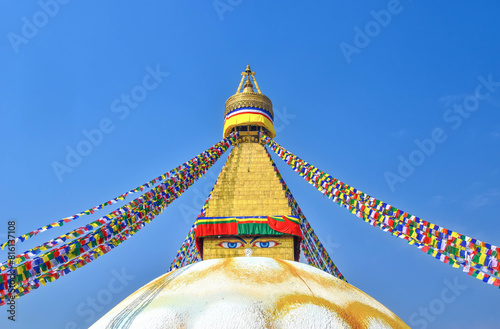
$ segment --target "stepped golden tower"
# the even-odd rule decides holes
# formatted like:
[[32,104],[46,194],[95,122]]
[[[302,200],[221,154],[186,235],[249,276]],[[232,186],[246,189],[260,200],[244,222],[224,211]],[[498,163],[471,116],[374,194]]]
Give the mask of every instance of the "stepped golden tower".
[[299,262],[301,246],[305,248],[305,240],[310,238],[310,230],[304,223],[305,218],[299,216],[295,202],[260,137],[262,134],[270,138],[276,137],[273,122],[274,117],[271,100],[260,92],[254,73],[247,65],[236,93],[225,102],[223,137],[237,132],[237,139],[206,203],[194,226],[194,238],[200,261],[172,271],[152,281],[128,297],[95,323],[91,328],[229,328],[233,329],[288,328],[408,328],[396,315],[374,299],[346,282],[315,267]]

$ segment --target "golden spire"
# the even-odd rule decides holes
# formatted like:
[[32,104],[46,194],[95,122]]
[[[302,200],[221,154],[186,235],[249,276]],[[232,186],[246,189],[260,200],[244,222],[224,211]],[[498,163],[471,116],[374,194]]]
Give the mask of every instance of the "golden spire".
[[244,89],[242,93],[254,93],[253,85],[252,84],[249,77],[248,77],[246,82],[244,86]]
[[[242,77],[242,78],[238,87],[236,94],[240,93],[241,88],[244,81],[245,77],[247,77],[247,84],[249,81],[251,85],[251,82],[250,77],[252,77],[256,87],[259,94],[262,94],[255,78],[255,72],[252,72],[249,65],[247,64],[245,71],[241,73]],[[252,92],[254,92],[253,87],[251,91]],[[247,85],[246,83],[244,87],[248,86]],[[245,92],[245,91],[246,90],[242,91]]]

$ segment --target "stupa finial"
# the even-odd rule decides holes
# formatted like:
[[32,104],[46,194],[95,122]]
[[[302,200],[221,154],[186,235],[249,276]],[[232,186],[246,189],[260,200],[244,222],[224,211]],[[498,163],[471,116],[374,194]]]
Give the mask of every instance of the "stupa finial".
[[253,87],[251,91],[246,91],[247,85],[249,82],[251,86],[251,79],[252,79],[259,94],[262,94],[255,78],[255,72],[252,72],[250,67],[248,63],[245,70],[245,71],[241,73],[242,77],[240,83],[236,92],[236,94],[240,93],[240,91],[244,81],[245,81],[245,77],[247,78],[247,83],[246,83],[245,84],[243,92],[254,92]]
[[248,76],[246,83],[245,82],[243,93],[254,93],[253,85],[252,84],[249,77]]
[[[261,131],[273,139],[276,135],[273,124],[274,117],[271,100],[266,96],[262,94],[255,78],[255,74],[247,63],[246,70],[241,73],[242,77],[236,93],[227,100],[225,105],[223,137],[227,137],[233,131],[239,131],[241,135],[257,135]],[[257,90],[256,93],[254,89],[254,85]]]

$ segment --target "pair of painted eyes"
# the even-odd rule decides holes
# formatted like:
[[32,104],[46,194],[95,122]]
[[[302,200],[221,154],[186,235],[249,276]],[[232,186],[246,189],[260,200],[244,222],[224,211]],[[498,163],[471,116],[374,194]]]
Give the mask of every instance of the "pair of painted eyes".
[[[278,245],[280,243],[278,243],[274,241],[268,241],[264,242],[258,241],[253,244],[254,247],[261,248],[270,248]],[[243,242],[223,242],[218,245],[224,248],[235,249],[235,248],[239,248],[243,246]]]

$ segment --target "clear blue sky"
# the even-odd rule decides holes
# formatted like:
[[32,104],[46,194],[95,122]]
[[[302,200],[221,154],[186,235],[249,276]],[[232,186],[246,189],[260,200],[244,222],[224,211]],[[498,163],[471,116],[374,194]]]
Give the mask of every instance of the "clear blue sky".
[[[6,240],[7,221],[14,219],[20,234],[99,204],[164,173],[216,143],[222,136],[224,101],[234,93],[247,62],[255,72],[261,89],[273,102],[276,115],[277,141],[294,153],[332,175],[369,194],[434,223],[500,246],[500,113],[499,3],[489,2],[432,3],[420,1],[333,1],[276,3],[220,0],[218,13],[212,1],[85,2],[69,1],[54,7],[54,1],[3,1],[0,7],[1,200],[0,241]],[[275,157],[289,187],[330,254],[350,283],[377,299],[414,328],[492,328],[499,324],[500,291],[432,258],[402,241],[371,227],[321,195]],[[0,328],[86,328],[136,289],[166,272],[225,160],[225,156],[210,173],[133,238],[102,258],[18,300],[16,323],[11,323],[0,307]],[[87,217],[17,246],[20,252],[97,217]],[[87,155],[73,161],[71,171],[56,175],[53,163],[67,164],[68,149],[78,149]],[[96,130],[104,123],[102,139],[85,151],[86,132]],[[134,91],[136,99],[126,106],[126,97]],[[156,80],[148,78],[149,70],[157,70]],[[415,140],[427,146],[425,154]],[[454,292],[447,287],[451,284],[460,286]],[[145,80],[149,90],[140,89]],[[430,309],[426,318],[421,309]]]

